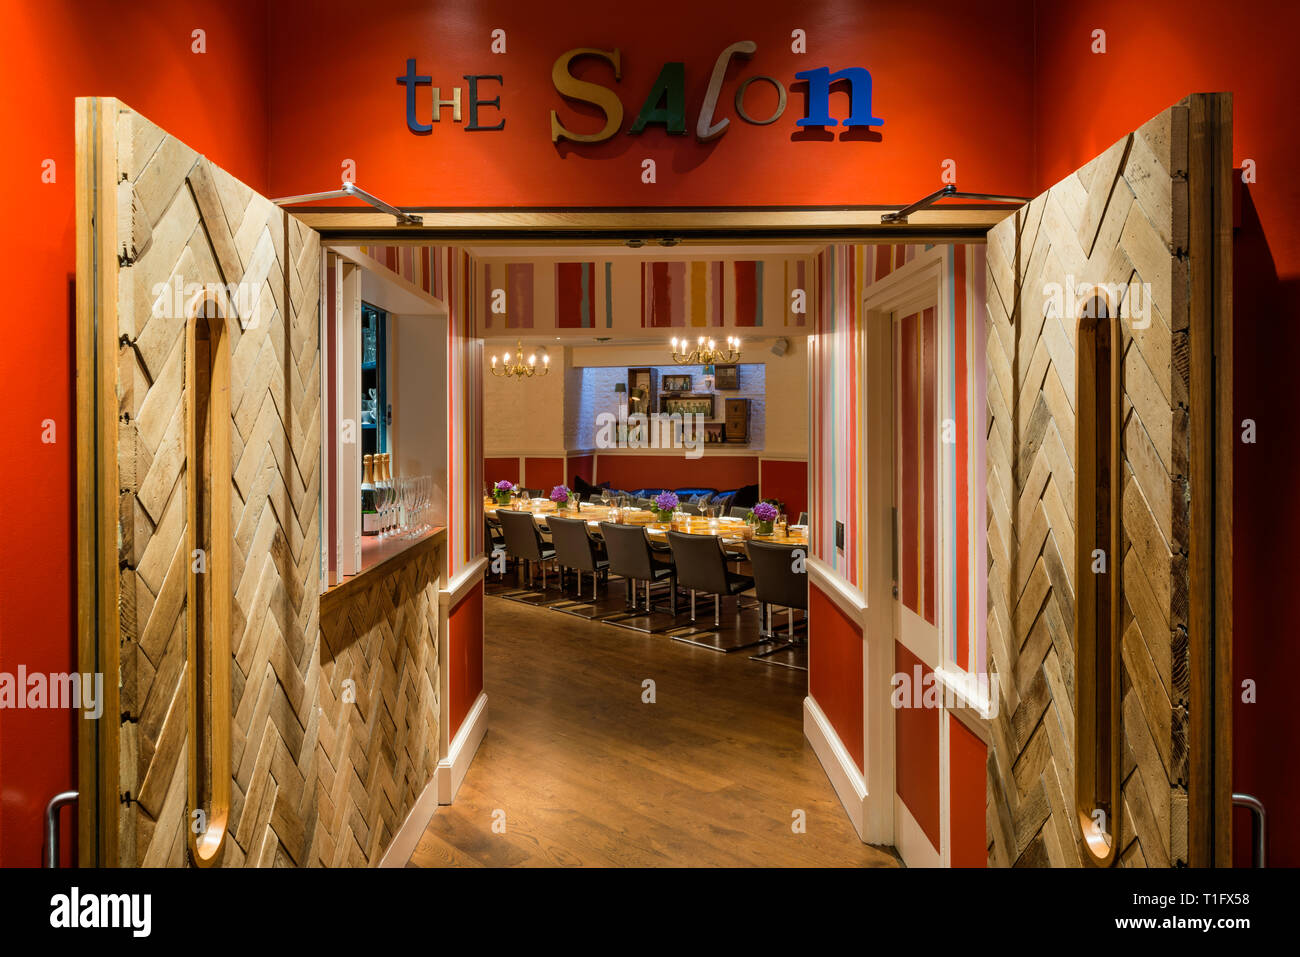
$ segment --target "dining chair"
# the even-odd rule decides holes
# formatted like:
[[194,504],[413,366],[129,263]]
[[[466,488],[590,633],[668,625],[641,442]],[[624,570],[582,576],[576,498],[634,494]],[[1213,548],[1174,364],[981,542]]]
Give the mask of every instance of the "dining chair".
[[738,518],[746,518],[750,510],[750,509],[743,506],[732,506],[729,510],[729,517]]
[[577,579],[577,597],[581,597],[582,574],[589,571],[593,577],[592,597],[596,597],[598,578],[607,574],[610,566],[603,547],[591,537],[585,518],[566,518],[550,515],[547,522],[557,563],[560,567],[561,591],[564,587],[564,568],[574,569]]
[[797,609],[807,612],[808,604],[807,573],[795,569],[804,567],[802,562],[796,562],[794,552],[805,552],[805,546],[780,544],[751,540],[746,545],[753,575],[755,597],[759,600],[764,623],[764,632],[771,640],[775,640],[772,629],[772,607],[777,606],[787,609],[787,640],[776,647],[751,656],[755,660],[763,660],[780,651],[801,645],[802,641],[795,637],[793,612]]
[[809,514],[807,511],[802,511],[799,515],[797,524],[802,526],[806,526],[808,524]]
[[485,514],[484,519],[484,529],[485,535],[484,539],[486,556],[489,562],[489,574],[497,549],[505,550],[505,539],[498,520],[491,518]]
[[[690,618],[693,623],[696,619],[696,593],[701,591],[715,597],[715,627],[720,627],[720,604],[722,596],[737,596],[754,586],[754,578],[730,571],[727,566],[728,560],[719,537],[714,535],[685,533],[669,530],[667,535],[677,572],[678,584],[690,590]],[[761,638],[749,644],[759,644],[765,639]]]
[[685,514],[698,516],[702,514],[701,506],[695,503],[683,502],[679,502],[678,509]]
[[505,539],[507,555],[519,562],[523,562],[528,571],[528,581],[531,588],[534,562],[541,567],[543,592],[546,587],[546,563],[555,557],[555,548],[544,541],[532,512],[503,509],[498,508],[496,514],[501,523]]
[[611,572],[625,578],[629,583],[632,610],[637,608],[637,583],[645,582],[645,608],[647,615],[652,611],[651,590],[654,585],[666,583],[670,590],[670,612],[674,617],[677,613],[677,581],[675,568],[671,562],[666,563],[656,558],[644,527],[606,522],[601,522],[600,526],[604,539]]

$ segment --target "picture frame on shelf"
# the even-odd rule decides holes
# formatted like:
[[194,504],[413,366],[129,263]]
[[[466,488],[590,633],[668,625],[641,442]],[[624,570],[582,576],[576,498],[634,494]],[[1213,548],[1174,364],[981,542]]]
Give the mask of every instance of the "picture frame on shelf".
[[688,374],[665,374],[662,378],[662,391],[667,393],[686,392],[691,391],[693,378]]
[[721,391],[735,391],[739,389],[738,370],[738,365],[715,365],[714,370],[714,387]]
[[700,414],[710,419],[714,417],[714,395],[708,395],[678,396],[665,397],[662,403],[663,411],[668,414],[679,413],[685,415]]

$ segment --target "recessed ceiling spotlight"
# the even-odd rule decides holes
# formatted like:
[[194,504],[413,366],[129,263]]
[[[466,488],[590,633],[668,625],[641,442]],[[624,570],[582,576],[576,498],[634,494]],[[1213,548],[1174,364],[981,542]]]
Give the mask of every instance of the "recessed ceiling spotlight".
[[663,237],[659,242],[662,247],[672,247],[679,244],[680,240],[674,237]]
[[631,248],[640,248],[644,246],[644,240],[634,238],[626,241],[626,245]]

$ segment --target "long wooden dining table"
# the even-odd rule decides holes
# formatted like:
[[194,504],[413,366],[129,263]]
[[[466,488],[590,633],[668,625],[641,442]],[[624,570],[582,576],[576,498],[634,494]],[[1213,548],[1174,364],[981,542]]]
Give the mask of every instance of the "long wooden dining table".
[[659,522],[655,513],[648,510],[589,504],[583,504],[579,510],[556,508],[552,502],[541,499],[510,506],[499,506],[493,501],[485,501],[485,513],[493,517],[499,507],[530,512],[539,526],[545,530],[550,516],[585,519],[592,534],[600,538],[600,522],[614,521],[620,524],[638,525],[645,528],[652,547],[663,550],[668,549],[667,530],[673,530],[696,534],[712,534],[719,538],[724,551],[735,560],[747,560],[746,545],[751,540],[785,545],[806,547],[808,543],[807,530],[801,526],[775,527],[773,534],[759,534],[741,518],[707,518],[703,516],[681,515],[671,522]]

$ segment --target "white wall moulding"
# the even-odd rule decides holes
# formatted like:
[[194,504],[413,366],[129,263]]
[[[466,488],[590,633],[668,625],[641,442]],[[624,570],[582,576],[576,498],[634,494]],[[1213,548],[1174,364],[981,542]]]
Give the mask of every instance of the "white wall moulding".
[[892,841],[868,834],[866,805],[868,796],[866,780],[839,738],[830,722],[812,697],[806,697],[804,701],[803,718],[804,734],[813,748],[860,839],[868,843],[889,843]]
[[833,571],[829,566],[817,559],[808,556],[806,563],[810,584],[814,585],[831,598],[844,614],[860,625],[865,625],[868,606],[864,595],[857,589],[847,583],[844,578]]
[[480,693],[457,733],[451,740],[448,752],[439,762],[439,785],[438,804],[451,805],[462,783],[474,756],[487,731],[488,725],[488,696],[484,693]]

